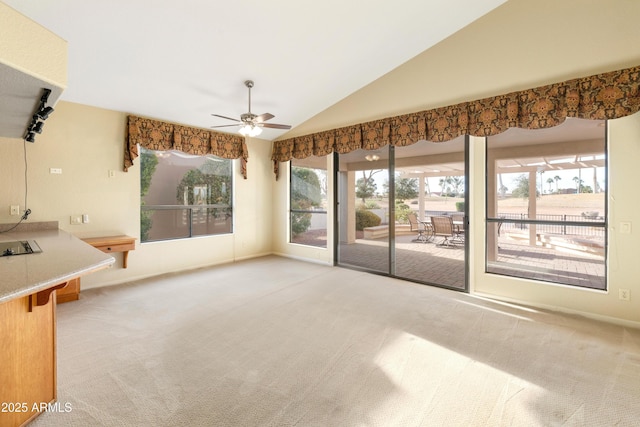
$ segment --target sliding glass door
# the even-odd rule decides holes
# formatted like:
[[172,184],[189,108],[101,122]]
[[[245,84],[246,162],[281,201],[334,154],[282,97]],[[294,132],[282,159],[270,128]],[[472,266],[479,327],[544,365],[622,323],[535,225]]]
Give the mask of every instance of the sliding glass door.
[[384,149],[376,151],[359,150],[351,153],[340,155],[337,181],[338,185],[338,199],[337,212],[339,236],[337,250],[339,264],[381,273],[389,273],[390,265],[389,239],[391,212],[389,201],[389,150],[386,146]]
[[338,230],[336,261],[338,265],[357,268],[418,282],[460,290],[467,290],[467,279],[468,216],[466,212],[467,184],[466,140],[462,137],[446,143],[419,142],[407,147],[386,147],[378,152],[360,151],[338,155],[338,200],[337,208]]

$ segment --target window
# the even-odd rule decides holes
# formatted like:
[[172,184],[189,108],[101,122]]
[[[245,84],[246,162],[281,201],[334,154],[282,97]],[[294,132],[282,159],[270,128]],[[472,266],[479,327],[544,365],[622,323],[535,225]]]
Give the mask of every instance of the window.
[[141,242],[187,238],[199,236],[231,233],[233,229],[232,192],[232,160],[219,158],[211,155],[203,156],[191,155],[176,151],[155,151],[141,148]]
[[290,163],[290,242],[300,244],[326,248],[327,244],[327,184],[326,157],[311,157],[303,160],[292,159]]
[[605,130],[603,122],[572,119],[568,119],[563,125],[548,129],[536,130],[512,130],[487,139],[487,249],[486,272],[601,290],[606,290],[606,244],[607,240],[606,183],[607,172]]

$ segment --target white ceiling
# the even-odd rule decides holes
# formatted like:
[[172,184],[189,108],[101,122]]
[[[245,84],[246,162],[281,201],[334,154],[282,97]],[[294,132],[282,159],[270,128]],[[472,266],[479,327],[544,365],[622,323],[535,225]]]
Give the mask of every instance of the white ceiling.
[[[248,109],[247,90],[243,83],[247,78],[256,81],[252,93],[252,113],[259,114],[268,112],[277,116],[269,122],[297,126],[442,40],[507,0],[277,0],[269,2],[254,0],[221,1],[217,0],[116,0],[102,1],[68,0],[1,0],[69,42],[68,87],[61,96],[62,100],[205,128],[231,123],[210,114],[238,117]],[[272,141],[287,131],[266,129],[260,137]]]

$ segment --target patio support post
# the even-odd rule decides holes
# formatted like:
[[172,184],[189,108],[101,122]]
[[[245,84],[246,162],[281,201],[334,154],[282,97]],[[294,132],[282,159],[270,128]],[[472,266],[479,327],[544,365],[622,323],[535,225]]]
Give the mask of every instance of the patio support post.
[[425,215],[425,179],[426,179],[424,174],[420,174],[419,178],[419,188],[418,209],[419,213],[418,214],[418,218],[420,221],[424,221]]
[[356,182],[355,171],[347,171],[347,191],[342,194],[347,194],[347,203],[343,203],[343,209],[346,209],[346,216],[347,222],[346,227],[347,244],[355,243],[356,239],[356,216],[355,212],[356,208],[355,206],[356,196]]
[[[528,210],[528,219],[536,219],[537,211],[537,188],[536,181],[537,173],[535,170],[529,172],[529,187]],[[536,224],[529,224],[529,242],[530,246],[536,246],[536,242],[537,238],[536,233]]]
[[[496,161],[491,152],[487,153],[488,158],[487,163],[487,182],[486,186],[487,190],[487,217],[496,217],[498,213],[498,203],[496,191]],[[487,223],[487,231],[486,235],[487,243],[487,261],[496,261],[498,252],[498,241],[496,229],[497,225],[494,223]]]

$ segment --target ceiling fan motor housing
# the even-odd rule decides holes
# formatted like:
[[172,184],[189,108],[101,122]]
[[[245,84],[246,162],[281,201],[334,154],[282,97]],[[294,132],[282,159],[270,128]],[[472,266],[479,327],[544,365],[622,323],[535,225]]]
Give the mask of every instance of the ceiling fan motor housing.
[[253,123],[254,119],[258,116],[252,113],[243,113],[245,114],[241,114],[240,118],[243,123]]

